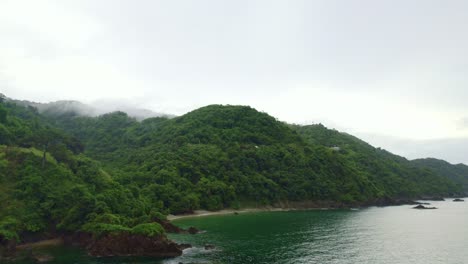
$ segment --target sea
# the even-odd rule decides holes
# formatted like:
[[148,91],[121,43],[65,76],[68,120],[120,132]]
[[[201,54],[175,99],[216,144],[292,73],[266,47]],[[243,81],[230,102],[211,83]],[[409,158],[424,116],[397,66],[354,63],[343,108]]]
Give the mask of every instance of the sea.
[[[468,264],[468,202],[453,202],[451,198],[444,201],[428,201],[436,210],[415,210],[410,205],[331,210],[321,209],[297,211],[255,212],[176,219],[173,223],[182,227],[193,226],[203,231],[197,235],[181,234],[171,234],[170,238],[180,243],[191,243],[193,247],[185,250],[182,256],[170,259],[134,258],[91,258],[82,251],[76,249],[63,247],[49,249],[48,253],[56,257],[51,263],[98,264],[102,263],[129,264],[178,264],[182,263],[245,264],[251,263],[256,264],[270,263],[287,264],[315,263],[324,264]],[[31,262],[18,260],[15,264],[26,264]]]

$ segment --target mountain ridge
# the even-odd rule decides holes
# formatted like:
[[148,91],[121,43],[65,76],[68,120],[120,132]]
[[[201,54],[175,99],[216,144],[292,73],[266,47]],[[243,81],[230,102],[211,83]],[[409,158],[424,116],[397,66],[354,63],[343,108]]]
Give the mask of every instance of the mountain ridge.
[[304,126],[290,125],[248,106],[209,105],[175,118],[155,117],[140,121],[122,112],[114,112],[95,117],[70,115],[53,115],[41,113],[34,107],[21,105],[9,100],[0,100],[0,244],[10,241],[25,241],[59,235],[84,232],[96,235],[129,232],[138,226],[151,224],[151,230],[162,229],[153,221],[164,219],[167,214],[189,213],[197,209],[218,210],[225,208],[260,207],[308,201],[312,204],[331,204],[338,207],[351,207],[385,203],[391,204],[392,199],[406,199],[430,196],[458,196],[466,193],[465,174],[450,178],[446,170],[438,171],[373,146],[355,137],[320,125]]
[[151,110],[118,103],[111,102],[113,101],[90,104],[86,104],[76,100],[61,100],[45,103],[41,103],[24,100],[17,100],[9,98],[5,96],[5,100],[14,102],[20,105],[33,107],[37,109],[39,113],[47,115],[56,116],[68,115],[69,116],[84,116],[95,117],[109,113],[119,111],[124,112],[140,121],[148,118],[157,117],[165,117],[170,118],[175,116],[171,114],[155,112]]

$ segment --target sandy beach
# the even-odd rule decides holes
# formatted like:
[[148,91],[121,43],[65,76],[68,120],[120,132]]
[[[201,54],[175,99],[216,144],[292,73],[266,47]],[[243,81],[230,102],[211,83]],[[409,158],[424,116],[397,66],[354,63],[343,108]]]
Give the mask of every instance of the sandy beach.
[[63,244],[63,240],[60,238],[54,238],[56,239],[51,239],[39,241],[38,242],[22,244],[17,246],[16,249],[21,250],[21,249],[36,248],[40,248],[45,247],[62,245]]
[[306,209],[302,208],[301,209],[295,208],[244,208],[246,209],[241,209],[237,210],[233,209],[225,209],[218,211],[196,210],[195,210],[193,214],[175,215],[168,215],[167,218],[170,221],[186,218],[200,217],[218,215],[223,215],[239,213],[247,213],[275,211],[283,211],[306,210],[325,210],[328,208],[310,208]]

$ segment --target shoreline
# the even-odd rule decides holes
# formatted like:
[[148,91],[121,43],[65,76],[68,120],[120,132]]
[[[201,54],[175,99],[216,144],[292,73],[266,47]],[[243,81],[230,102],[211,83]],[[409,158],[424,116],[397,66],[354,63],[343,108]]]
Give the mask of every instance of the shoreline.
[[171,221],[179,219],[195,217],[199,217],[217,215],[223,215],[239,213],[267,212],[289,211],[306,210],[322,210],[343,209],[347,209],[361,207],[365,204],[345,204],[340,202],[323,200],[317,200],[315,201],[307,200],[304,201],[286,201],[278,202],[272,205],[267,205],[256,207],[245,207],[238,209],[228,208],[217,211],[200,210],[196,210],[192,213],[188,214],[174,215],[168,215],[166,220]]
[[277,207],[279,208],[256,208],[234,209],[225,209],[218,211],[196,210],[192,214],[176,215],[168,215],[167,218],[168,221],[181,220],[179,219],[191,218],[204,217],[208,216],[223,215],[246,213],[265,212],[277,212],[286,211],[309,210],[326,210],[341,209],[345,209],[343,208],[287,208],[283,208]]
[[[256,208],[230,209],[223,209],[218,211],[196,210],[190,214],[173,215],[171,214],[167,216],[167,220],[171,221],[188,218],[191,218],[220,215],[226,215],[240,213],[269,212],[289,211],[308,210],[328,210],[347,209],[351,210],[357,208],[367,208],[375,206],[380,207],[424,204],[425,202],[436,201],[441,201],[437,198],[429,197],[431,198],[419,199],[393,199],[389,198],[381,200],[375,200],[371,202],[364,202],[352,204],[346,204],[330,201],[307,201],[299,202],[279,203],[277,207],[271,206]],[[444,197],[445,201],[448,199],[455,199],[452,197]]]
[[59,246],[64,244],[64,240],[60,237],[59,238],[55,238],[42,240],[36,242],[32,242],[18,245],[16,246],[16,250],[34,249],[46,247],[55,246]]

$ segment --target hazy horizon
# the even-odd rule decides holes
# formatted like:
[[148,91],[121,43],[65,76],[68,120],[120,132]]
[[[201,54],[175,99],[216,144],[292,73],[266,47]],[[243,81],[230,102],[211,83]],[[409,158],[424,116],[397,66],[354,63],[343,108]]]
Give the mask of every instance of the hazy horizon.
[[157,112],[179,115],[209,104],[249,105],[286,122],[304,124],[319,123],[356,136],[374,145],[410,159],[432,157],[443,159],[453,163],[468,163],[466,152],[468,148],[468,76],[468,38],[466,31],[468,3],[464,1],[345,1],[170,1],[58,1],[1,1],[0,6],[0,92],[13,99],[47,102],[59,100],[75,100],[90,104],[106,103],[147,109]]

